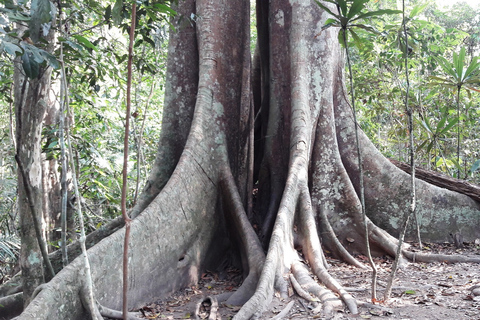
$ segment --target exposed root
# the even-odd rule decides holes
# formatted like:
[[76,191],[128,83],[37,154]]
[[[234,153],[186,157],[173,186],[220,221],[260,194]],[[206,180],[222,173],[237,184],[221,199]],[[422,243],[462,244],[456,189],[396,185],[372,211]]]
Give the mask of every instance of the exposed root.
[[310,262],[320,264],[325,268],[329,267],[322,250],[313,213],[310,195],[308,191],[308,187],[304,183],[300,196],[298,224],[299,228],[300,228],[302,244],[304,249],[304,253]]
[[21,313],[23,309],[23,294],[24,293],[21,292],[17,293],[0,298],[0,314],[3,316],[1,317],[10,318],[17,315]]
[[322,226],[326,229],[324,229],[332,242],[334,246],[333,250],[337,251],[336,252],[343,261],[350,264],[363,269],[367,269],[367,267],[352,256],[345,248],[338,239],[326,215],[324,210],[318,210],[321,218]]
[[195,317],[196,320],[205,319],[212,320],[216,320],[217,318],[218,308],[218,304],[217,300],[213,297],[209,296],[203,299],[202,299],[196,304]]
[[[406,262],[405,258],[413,262],[418,262],[431,263],[436,262],[459,263],[463,262],[480,263],[480,257],[472,257],[461,255],[456,255],[434,254],[419,252],[414,252],[407,250],[410,246],[404,243],[402,250],[402,256],[400,257],[401,265],[404,265]],[[392,256],[396,255],[395,251],[398,240],[393,237],[370,221],[369,223],[370,235],[371,239],[381,246],[386,252]]]
[[311,207],[310,198],[306,190],[302,192],[301,198],[302,200],[300,205],[302,209],[300,212],[301,215],[299,224],[306,239],[306,252],[307,258],[311,265],[313,271],[322,283],[324,283],[327,287],[340,295],[352,314],[357,314],[358,312],[355,300],[346,290],[342,288],[340,284],[329,274],[321,260],[319,253],[321,250]]
[[268,252],[258,284],[257,288],[254,294],[234,317],[235,320],[244,319],[248,319],[261,314],[272,299],[274,290],[274,285],[277,284],[277,287],[282,288],[281,274],[283,271],[283,267],[286,263],[291,264],[287,257],[292,257],[293,251],[293,247],[289,244],[293,243],[293,219],[299,193],[297,182],[298,182],[297,176],[300,165],[297,162],[297,166],[293,165],[294,169],[291,172],[285,188],[284,193],[270,241]]
[[425,253],[413,252],[406,250],[402,250],[402,255],[404,256],[413,262],[420,262],[431,263],[436,262],[459,263],[466,262],[473,263],[480,263],[480,257],[475,257],[460,255],[431,254]]
[[95,301],[92,301],[91,296],[88,289],[83,286],[82,287],[80,291],[80,298],[82,302],[83,307],[87,310],[93,320],[102,320],[103,318]]
[[335,310],[342,309],[343,305],[340,299],[335,296],[332,291],[322,287],[313,280],[310,275],[306,267],[301,263],[297,261],[293,263],[291,269],[294,277],[300,286],[306,291],[310,294],[316,297],[320,300],[323,305],[323,310],[324,314],[328,317],[332,316]]
[[281,312],[271,319],[274,320],[279,320],[286,316],[293,306],[295,302],[296,301],[292,300],[287,305]]
[[[86,309],[93,320],[102,320],[106,317],[114,319],[123,319],[123,312],[121,311],[111,309],[107,307],[103,306],[97,301],[92,301],[91,296],[89,293],[87,288],[83,287],[80,292],[80,297],[84,308]],[[140,318],[136,317],[136,315],[132,313],[128,313],[128,320],[141,320]]]
[[43,283],[36,287],[32,294],[32,300],[44,289],[46,288],[47,284]]
[[281,270],[283,268],[277,268],[274,285],[275,290],[278,292],[281,298],[286,299],[288,298],[288,283],[283,276]]
[[302,287],[298,282],[293,275],[294,274],[290,274],[289,277],[291,283],[293,287],[299,296],[310,302],[318,302],[321,300],[317,299],[319,298],[313,297],[305,290]]
[[252,296],[255,291],[258,280],[258,273],[251,272],[245,279],[240,287],[226,299],[226,304],[238,306],[242,305]]
[[227,167],[223,172],[221,184],[224,188],[223,196],[225,197],[225,205],[230,215],[230,219],[235,227],[234,229],[239,233],[238,238],[241,247],[243,251],[242,253],[246,258],[248,265],[248,275],[239,289],[227,299],[227,303],[233,305],[242,305],[254,294],[265,258],[265,256],[259,240],[252,226],[249,221],[244,209],[239,193],[229,167]]
[[13,294],[18,293],[23,291],[23,288],[21,276],[21,272],[18,272],[16,275],[6,282],[0,286],[0,297],[5,297]]
[[[97,306],[98,310],[103,317],[106,317],[114,319],[123,319],[123,315],[122,311],[115,310],[105,307],[101,305],[97,302]],[[142,320],[142,318],[138,318],[134,313],[128,313],[128,320]]]

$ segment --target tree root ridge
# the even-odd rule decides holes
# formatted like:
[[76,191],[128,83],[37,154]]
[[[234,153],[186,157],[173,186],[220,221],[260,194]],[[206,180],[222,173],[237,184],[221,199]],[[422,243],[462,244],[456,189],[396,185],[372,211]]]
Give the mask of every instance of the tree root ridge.
[[402,250],[402,255],[408,259],[413,262],[418,262],[431,263],[435,262],[458,263],[480,263],[480,257],[476,256],[467,256],[455,254],[456,255],[437,254],[433,254],[414,252],[406,250]]
[[18,315],[22,312],[23,308],[23,292],[20,292],[9,295],[0,298],[0,314],[7,319]]
[[[80,291],[80,299],[85,310],[87,310],[89,314],[93,320],[102,320],[106,317],[114,319],[123,319],[123,312],[118,310],[111,309],[102,305],[97,301],[93,301],[88,289],[83,285]],[[141,320],[133,313],[128,312],[128,320]]]
[[[101,315],[101,316],[110,318],[115,319],[123,319],[123,315],[122,311],[120,311],[108,308],[104,306],[103,306],[97,302],[97,307]],[[128,320],[140,320],[144,318],[139,318],[133,313],[129,312],[128,315]]]
[[287,305],[281,312],[272,318],[272,320],[279,320],[286,316],[293,306],[295,301],[293,300],[287,304]]
[[244,254],[248,264],[248,275],[239,289],[228,298],[227,303],[233,305],[243,305],[254,294],[261,270],[265,260],[265,256],[259,240],[252,226],[249,221],[245,211],[237,188],[229,166],[223,170],[222,178],[220,181],[220,185],[224,191],[225,203],[230,213],[230,219],[236,227],[235,229],[239,233],[239,237]]
[[343,308],[343,305],[340,299],[337,298],[331,290],[324,288],[314,281],[310,275],[306,267],[302,263],[298,262],[293,263],[291,269],[294,277],[298,283],[308,294],[318,298],[323,305],[323,310],[324,314],[328,317],[333,315],[334,311]]
[[345,248],[338,239],[328,219],[324,210],[318,210],[320,215],[320,219],[330,240],[333,242],[334,248],[339,255],[343,261],[362,269],[367,269],[367,267],[352,256]]

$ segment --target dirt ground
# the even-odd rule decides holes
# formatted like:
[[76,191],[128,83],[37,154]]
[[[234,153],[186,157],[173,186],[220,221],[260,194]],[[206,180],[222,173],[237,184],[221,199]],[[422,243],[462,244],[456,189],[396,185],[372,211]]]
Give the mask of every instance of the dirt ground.
[[[478,264],[470,263],[449,264],[445,263],[410,263],[398,271],[391,298],[388,303],[379,303],[375,306],[359,306],[360,315],[353,316],[346,310],[339,310],[331,319],[349,319],[353,318],[368,319],[439,320],[480,319],[480,296],[472,295],[472,288],[480,287],[480,269]],[[138,315],[147,319],[208,319],[209,300],[204,301],[197,316],[195,312],[197,304],[209,296],[214,296],[237,289],[241,279],[240,272],[234,269],[229,269],[223,274],[206,272],[197,286],[182,290],[165,299],[149,304],[138,311]],[[359,301],[371,302],[371,271],[361,270],[334,259],[328,259],[331,274]],[[321,312],[315,313],[315,306],[292,292],[289,299],[283,300],[275,296],[269,308],[260,319],[304,319],[327,319]],[[465,248],[457,249],[450,244],[425,244],[425,252],[473,255],[480,255],[480,245],[465,244]],[[392,260],[386,256],[374,259],[379,272],[378,281],[377,299],[381,299],[391,271]],[[216,319],[230,320],[240,308],[219,303]],[[291,307],[286,315],[278,313]],[[363,260],[366,258],[359,255],[358,259]]]

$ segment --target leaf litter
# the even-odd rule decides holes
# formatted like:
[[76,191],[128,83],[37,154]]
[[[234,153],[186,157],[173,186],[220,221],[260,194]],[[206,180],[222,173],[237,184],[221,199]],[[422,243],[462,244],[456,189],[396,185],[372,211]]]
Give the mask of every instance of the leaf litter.
[[[326,318],[319,309],[293,292],[288,299],[283,300],[276,295],[268,309],[259,319],[294,319],[350,319],[354,318],[367,319],[434,320],[480,320],[480,269],[477,263],[407,263],[402,269],[398,270],[391,297],[388,303],[377,303],[377,306],[370,304],[371,271],[358,269],[333,258],[327,258],[330,265],[329,272],[358,300],[366,303],[359,306],[359,315],[350,315],[346,309],[340,310],[330,318]],[[234,268],[228,268],[224,271],[219,273],[207,271],[202,275],[198,284],[178,291],[166,298],[151,303],[137,310],[139,317],[147,319],[204,319],[229,320],[237,313],[240,307],[219,302],[215,314],[210,314],[211,303],[206,298],[219,296],[236,290],[241,283],[241,271]],[[425,244],[423,251],[432,253],[480,255],[480,246],[475,243],[465,243],[465,247],[458,249],[448,243],[440,244]],[[392,261],[391,257],[383,256],[374,259],[379,271],[377,296],[382,297],[391,269]],[[363,260],[367,258],[359,255],[356,259]],[[417,244],[411,244],[413,248]]]

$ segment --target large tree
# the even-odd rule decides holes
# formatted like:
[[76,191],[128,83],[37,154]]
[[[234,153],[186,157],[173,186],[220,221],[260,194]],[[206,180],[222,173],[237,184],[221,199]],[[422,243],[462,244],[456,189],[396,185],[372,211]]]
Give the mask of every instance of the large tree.
[[[258,48],[252,61],[250,49],[250,1],[183,0],[178,3],[170,39],[163,127],[156,163],[140,200],[132,211],[129,294],[129,307],[134,308],[197,281],[202,270],[227,256],[240,258],[245,277],[243,284],[229,299],[228,303],[245,304],[235,318],[246,319],[266,309],[275,289],[284,294],[288,285],[283,275],[290,270],[296,280],[326,300],[325,308],[331,310],[330,294],[312,281],[302,260],[308,260],[311,271],[331,290],[337,292],[352,312],[356,312],[355,300],[329,275],[323,254],[323,248],[363,268],[348,252],[364,252],[365,235],[359,197],[359,175],[353,118],[343,80],[344,62],[335,29],[321,31],[328,14],[320,10],[313,0],[285,0],[257,1]],[[384,230],[396,235],[409,202],[409,178],[380,154],[361,131],[359,148],[363,151],[368,235],[375,252],[395,255],[396,239]],[[466,238],[478,237],[480,205],[469,197],[417,181],[418,208],[422,229],[427,240],[445,240],[448,233],[461,230]],[[79,319],[85,316],[82,303],[87,295],[83,260],[76,259],[43,287],[19,319]],[[96,299],[104,306],[121,310],[122,251],[124,231],[120,230],[100,242],[89,250]],[[253,211],[251,197],[254,184],[259,188]],[[429,256],[416,253],[415,261],[430,260]],[[412,258],[406,247],[403,253],[406,258]],[[252,221],[260,227],[257,236]]]

